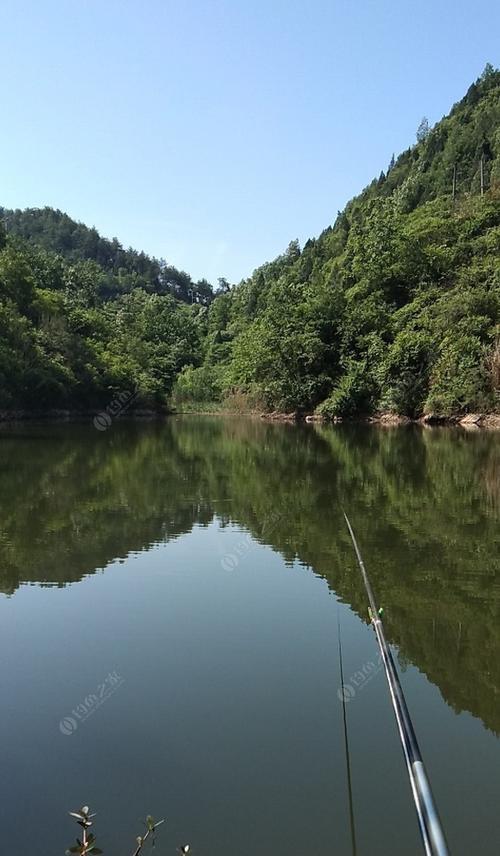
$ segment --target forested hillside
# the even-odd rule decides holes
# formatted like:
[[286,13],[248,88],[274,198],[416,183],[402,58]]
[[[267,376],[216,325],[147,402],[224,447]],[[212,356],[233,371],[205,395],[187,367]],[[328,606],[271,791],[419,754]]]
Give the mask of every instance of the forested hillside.
[[388,168],[339,214],[334,225],[301,248],[293,241],[284,255],[256,270],[249,279],[210,306],[204,364],[198,369],[185,369],[176,386],[180,398],[239,391],[270,409],[318,412],[328,417],[349,416],[385,410],[416,417],[425,412],[447,415],[470,410],[492,410],[499,406],[500,366],[500,73],[489,66],[447,117],[430,130],[425,119],[418,128],[417,143],[391,162]]
[[231,289],[222,280],[215,298],[207,280],[197,282],[164,262],[127,249],[53,209],[0,210],[0,319],[0,409],[9,410],[89,409],[102,407],[121,390],[136,392],[135,406],[163,407],[173,398],[178,405],[203,406],[237,401],[240,406],[322,414],[327,417],[364,415],[384,410],[416,417],[425,412],[448,416],[473,410],[491,411],[500,407],[500,73],[489,66],[447,117],[431,129],[424,119],[419,126],[416,144],[391,161],[387,169],[339,213],[334,224],[302,248],[293,240],[285,254],[256,270],[251,277]]
[[94,260],[69,262],[61,255],[6,235],[0,224],[0,410],[44,411],[54,409],[84,410],[105,407],[120,391],[135,392],[135,406],[158,407],[164,405],[177,375],[182,367],[201,358],[201,331],[192,307],[168,295],[156,293],[151,288],[137,287],[110,298],[106,292],[111,274]]
[[61,255],[66,262],[74,263],[90,260],[100,265],[98,291],[100,297],[107,298],[130,292],[135,288],[141,288],[150,293],[169,294],[185,302],[207,304],[213,299],[213,288],[205,279],[194,282],[187,273],[136,250],[124,248],[117,238],[109,240],[101,236],[95,227],[90,228],[60,211],[49,207],[11,210],[0,207],[0,217],[9,235],[20,238],[24,243]]

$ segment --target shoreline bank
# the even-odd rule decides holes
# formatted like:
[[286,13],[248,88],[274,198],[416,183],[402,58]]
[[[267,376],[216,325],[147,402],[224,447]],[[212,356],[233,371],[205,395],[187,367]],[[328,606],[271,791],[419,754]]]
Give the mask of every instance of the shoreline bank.
[[[326,418],[313,413],[270,411],[244,411],[238,412],[221,408],[210,410],[163,410],[139,409],[109,415],[109,425],[113,421],[155,421],[174,416],[215,416],[227,418],[243,417],[263,420],[269,422],[319,424],[327,425],[344,424],[370,424],[388,427],[396,427],[408,425],[420,425],[424,427],[448,427],[459,426],[467,430],[477,430],[481,429],[500,430],[500,413],[474,413],[445,416],[430,414],[414,419],[394,413],[386,412],[366,416]],[[40,422],[70,422],[74,423],[90,421],[99,429],[97,422],[107,410],[66,410],[32,411],[20,410],[0,410],[0,424]],[[107,427],[101,423],[100,431]]]
[[457,414],[452,416],[442,416],[435,414],[429,414],[413,419],[407,416],[387,412],[365,416],[349,417],[338,417],[330,419],[314,414],[303,414],[274,412],[269,414],[263,413],[259,414],[261,418],[268,421],[285,422],[298,422],[303,421],[309,424],[370,424],[390,427],[394,427],[417,424],[426,427],[448,427],[459,426],[465,429],[474,430],[482,428],[500,430],[500,413]]

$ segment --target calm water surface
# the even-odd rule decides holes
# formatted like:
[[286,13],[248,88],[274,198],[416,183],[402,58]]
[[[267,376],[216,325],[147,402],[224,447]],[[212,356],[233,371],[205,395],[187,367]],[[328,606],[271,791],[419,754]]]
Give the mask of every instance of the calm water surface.
[[354,524],[378,600],[385,608],[385,623],[453,854],[498,854],[500,836],[500,435],[440,429],[294,426],[194,417],[157,424],[113,424],[105,433],[88,426],[3,427],[0,436],[0,697],[1,853],[55,856],[73,843],[73,825],[65,813],[87,801],[98,813],[96,831],[105,854],[129,854],[147,812],[166,819],[156,852],[173,855],[176,846],[188,841],[199,856],[295,856],[352,853],[340,692],[337,620],[342,634],[357,853],[384,856],[421,853],[409,787],[374,636],[366,621],[366,600],[341,513],[345,506]]

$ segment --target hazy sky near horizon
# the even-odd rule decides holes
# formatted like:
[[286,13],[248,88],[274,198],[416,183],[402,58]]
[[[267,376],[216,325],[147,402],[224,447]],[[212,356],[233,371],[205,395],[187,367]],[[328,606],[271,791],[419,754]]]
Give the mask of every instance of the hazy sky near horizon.
[[198,278],[224,276],[234,282],[249,274],[256,266],[275,257],[297,236],[302,243],[331,223],[350,197],[386,168],[391,156],[414,143],[416,128],[424,114],[434,124],[460,99],[488,62],[500,65],[500,3],[486,0],[479,7],[461,0],[422,0],[416,3],[320,0],[141,0],[2,0],[0,32],[1,115],[3,128],[0,137],[0,204],[7,207],[54,206],[119,241],[168,260]]

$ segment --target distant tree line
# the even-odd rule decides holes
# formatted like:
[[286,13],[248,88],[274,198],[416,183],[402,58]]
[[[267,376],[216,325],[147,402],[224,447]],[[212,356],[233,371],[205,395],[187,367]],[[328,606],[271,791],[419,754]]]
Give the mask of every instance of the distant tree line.
[[164,407],[177,375],[185,364],[196,364],[202,357],[202,338],[198,315],[207,308],[198,304],[191,306],[166,293],[139,285],[109,294],[110,273],[93,260],[69,260],[60,254],[14,237],[0,226],[0,410],[88,409],[103,407],[122,390],[136,391],[135,407]]
[[186,273],[167,263],[130,248],[126,250],[116,238],[109,240],[101,236],[95,227],[90,228],[74,220],[64,213],[49,207],[11,210],[0,207],[0,219],[9,235],[23,239],[26,243],[59,254],[68,262],[95,261],[105,275],[100,278],[100,295],[105,298],[127,293],[138,287],[150,293],[168,294],[184,302],[208,305],[214,297],[214,289],[206,279],[195,281]]

